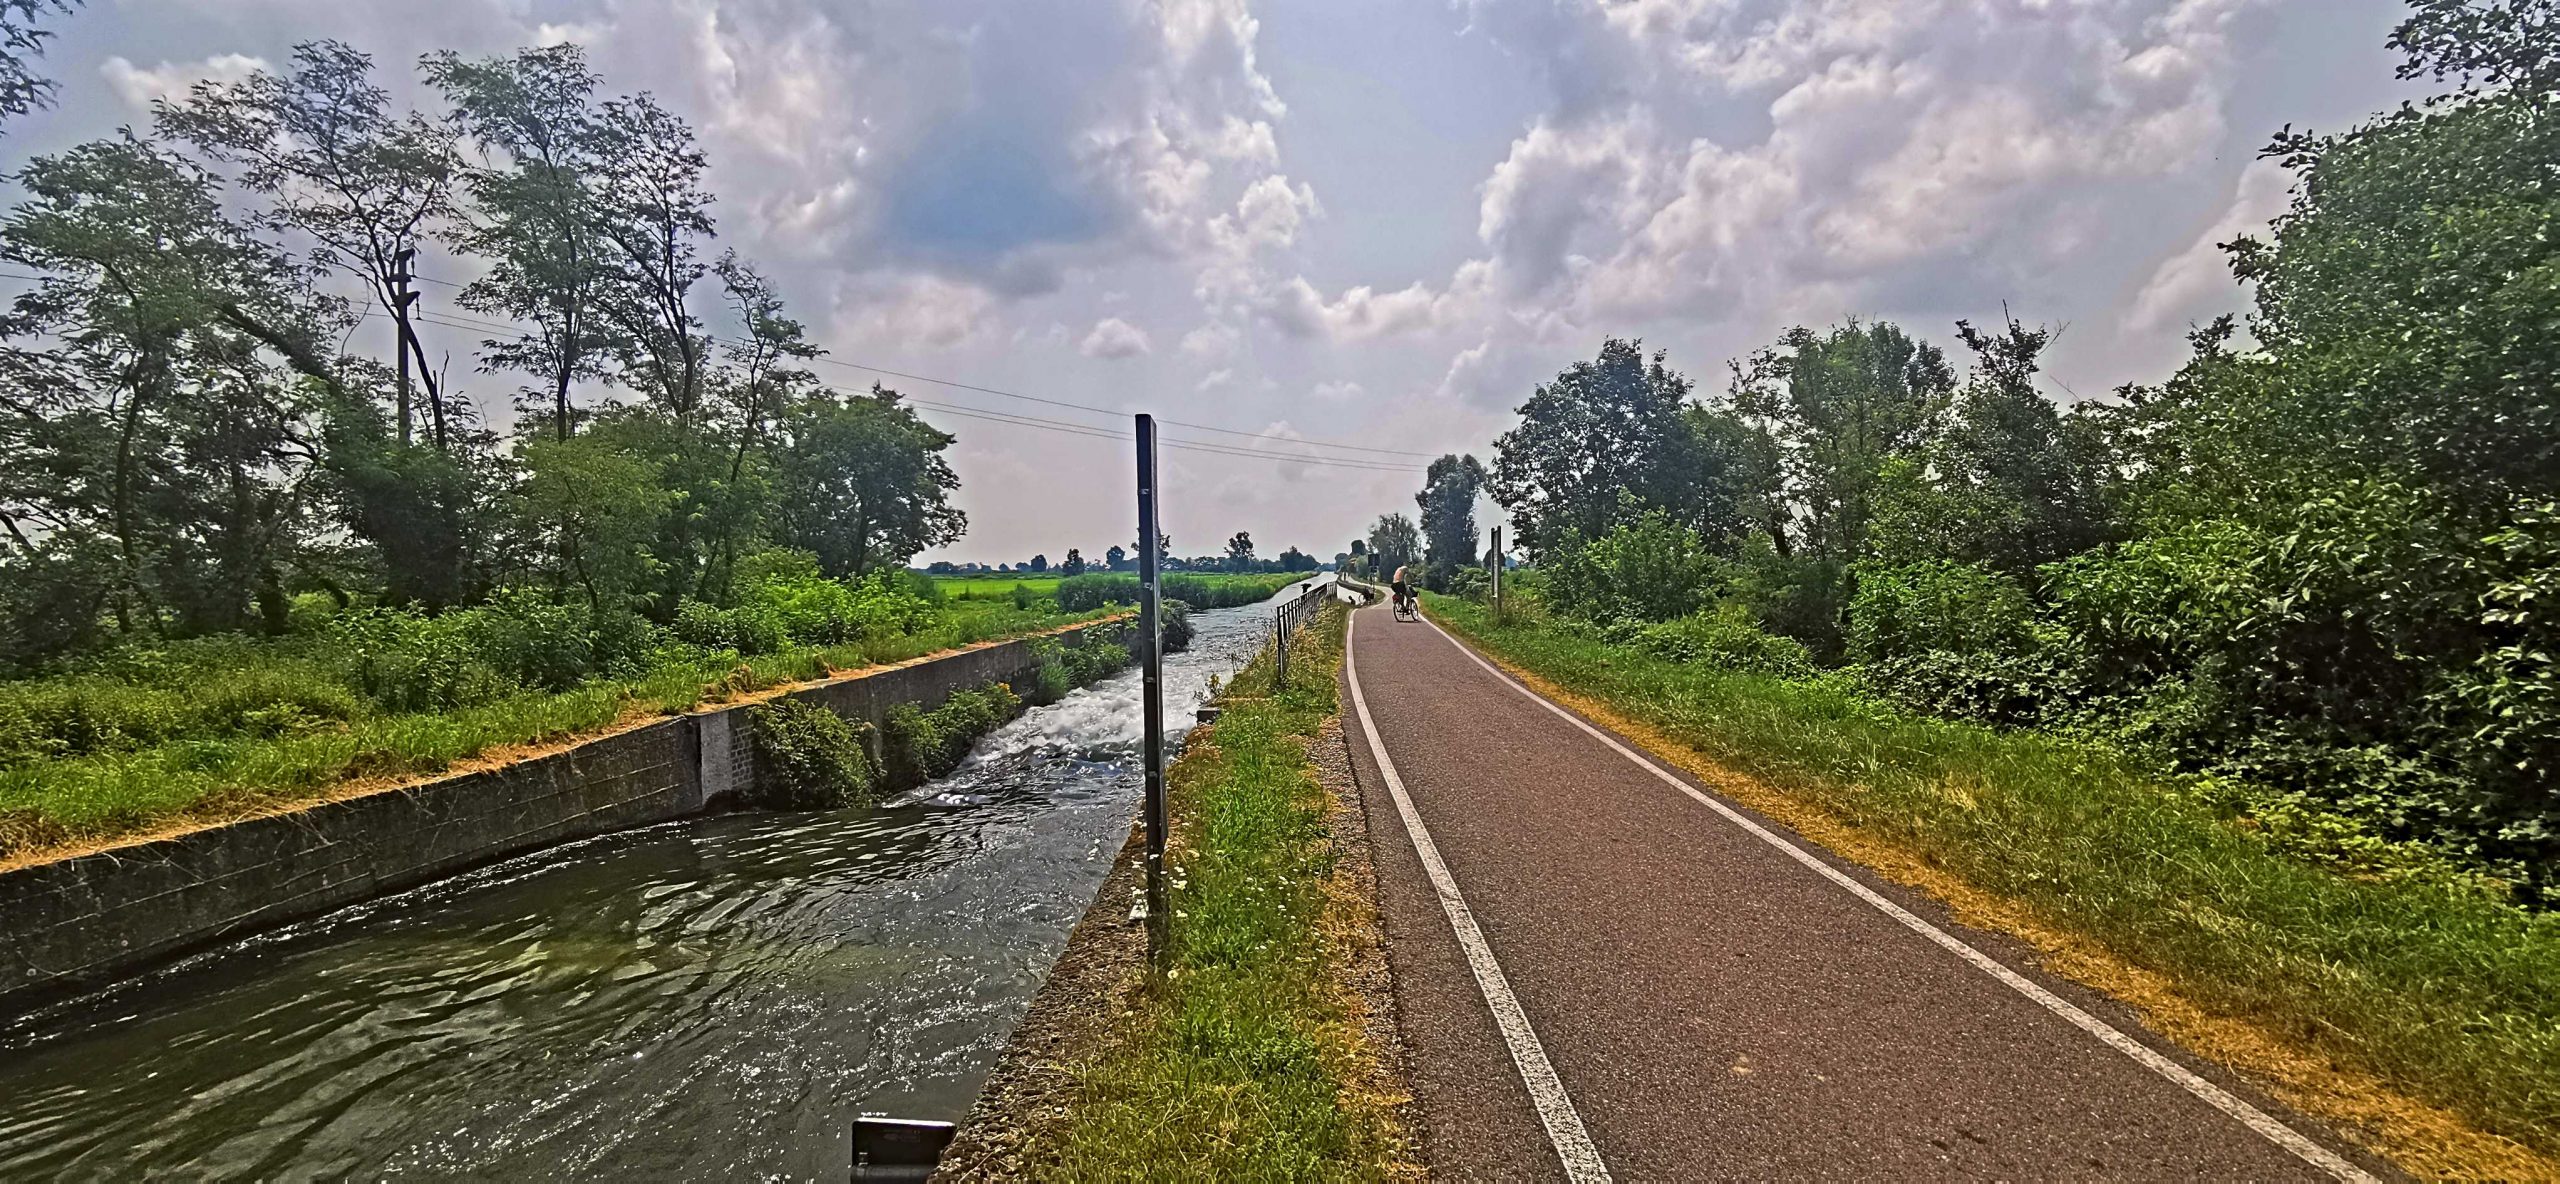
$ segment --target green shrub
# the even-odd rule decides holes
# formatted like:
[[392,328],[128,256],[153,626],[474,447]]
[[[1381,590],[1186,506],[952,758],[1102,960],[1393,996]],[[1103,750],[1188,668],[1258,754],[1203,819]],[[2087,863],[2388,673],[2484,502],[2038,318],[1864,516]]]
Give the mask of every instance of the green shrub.
[[1693,531],[1659,511],[1649,511],[1596,540],[1576,545],[1570,543],[1547,564],[1549,604],[1561,613],[1595,622],[1653,622],[1673,620],[1695,611],[1705,599],[1717,564]]
[[1853,660],[1867,662],[1906,657],[1933,651],[2016,655],[2034,646],[2033,607],[2025,589],[2010,577],[1981,565],[1938,560],[1901,565],[1862,565],[1855,570],[1857,589],[1849,608],[1848,653]]
[[1448,594],[1479,602],[1488,598],[1491,585],[1490,573],[1486,569],[1478,567],[1461,567],[1450,573],[1445,581],[1445,589]]
[[1187,649],[1194,636],[1194,630],[1190,620],[1191,605],[1179,600],[1168,600],[1161,605],[1160,622],[1160,637],[1164,653],[1176,653]]
[[1140,594],[1140,583],[1136,576],[1104,573],[1088,573],[1061,580],[1053,594],[1058,608],[1064,612],[1076,613],[1092,611],[1108,604],[1136,605]]
[[511,678],[479,658],[456,614],[431,619],[408,610],[375,608],[341,615],[332,622],[325,644],[337,655],[355,688],[381,710],[392,712],[444,711],[488,702],[517,689]]
[[829,809],[868,804],[872,789],[872,770],[861,731],[834,712],[813,702],[784,698],[750,708],[748,714],[758,759],[758,776],[744,796],[753,804],[775,809],[798,810]]
[[1821,662],[1837,662],[1844,648],[1841,624],[1846,586],[1843,566],[1836,561],[1812,556],[1780,554],[1767,534],[1748,536],[1738,557],[1725,573],[1725,598],[1748,605],[1766,630],[1802,641]]
[[1016,611],[1029,611],[1040,598],[1027,585],[1016,583],[1011,590],[1011,601]]
[[910,704],[897,704],[888,712],[882,741],[883,761],[892,783],[901,787],[921,784],[948,773],[960,763],[976,739],[1020,713],[1023,702],[1007,684],[993,682],[981,688],[953,693],[943,704],[928,713]]
[[1817,671],[1810,652],[1801,642],[1762,630],[1749,606],[1727,601],[1678,620],[1643,627],[1634,640],[1642,648],[1660,656],[1681,662],[1700,662],[1728,669],[1793,678],[1808,677]]

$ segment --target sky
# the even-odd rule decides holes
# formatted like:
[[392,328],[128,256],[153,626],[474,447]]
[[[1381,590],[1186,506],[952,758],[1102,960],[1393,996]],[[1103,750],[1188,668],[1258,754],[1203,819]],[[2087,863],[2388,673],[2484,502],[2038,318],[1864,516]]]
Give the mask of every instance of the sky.
[[[2394,0],[435,0],[93,0],[57,27],[42,69],[61,83],[57,108],[19,120],[0,144],[9,165],[148,120],[151,99],[288,60],[296,41],[336,38],[374,56],[397,96],[424,104],[414,59],[432,49],[480,56],[566,40],[583,46],[610,92],[648,91],[693,122],[709,154],[722,242],[766,269],[833,360],[823,376],[849,389],[884,380],[951,433],[969,535],[925,557],[1010,563],[1134,538],[1130,412],[1165,421],[1164,519],[1178,554],[1213,553],[1241,529],[1268,555],[1292,545],[1329,559],[1382,512],[1412,512],[1422,464],[1444,451],[1484,456],[1536,384],[1616,336],[1639,337],[1713,394],[1736,359],[1793,325],[1883,317],[1953,349],[1954,321],[2016,317],[2060,329],[2046,379],[2063,402],[2166,377],[2184,356],[2187,326],[2245,305],[2214,244],[2261,226],[2286,203],[2290,178],[2256,153],[2284,125],[2336,130],[2418,93],[2392,79]],[[513,378],[475,375],[464,385],[493,409],[506,406]],[[427,348],[467,358],[475,334],[450,330]],[[428,259],[421,272],[468,279],[466,260]]]

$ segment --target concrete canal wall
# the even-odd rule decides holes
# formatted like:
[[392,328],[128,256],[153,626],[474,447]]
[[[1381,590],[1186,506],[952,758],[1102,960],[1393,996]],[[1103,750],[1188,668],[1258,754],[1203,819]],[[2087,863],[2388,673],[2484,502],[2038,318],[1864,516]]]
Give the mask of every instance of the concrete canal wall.
[[[504,766],[0,874],[0,1015],[113,980],[187,952],[547,846],[695,814],[753,782],[754,750],[744,705],[674,717]],[[790,693],[878,727],[895,704],[938,707],[951,693],[999,681],[1027,690],[1039,664],[1031,643],[1014,639],[913,663],[861,672]],[[1114,620],[1081,626],[1057,636],[1076,646],[1089,635],[1116,636],[1126,625]]]

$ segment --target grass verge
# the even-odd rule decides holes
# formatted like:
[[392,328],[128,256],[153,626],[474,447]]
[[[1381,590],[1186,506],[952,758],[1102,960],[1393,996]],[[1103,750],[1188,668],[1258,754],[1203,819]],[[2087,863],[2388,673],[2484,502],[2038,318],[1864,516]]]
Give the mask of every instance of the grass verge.
[[1359,1180],[1418,1176],[1362,1033],[1360,1003],[1346,983],[1343,911],[1353,906],[1333,889],[1338,854],[1328,826],[1329,796],[1310,763],[1306,747],[1334,712],[1345,612],[1337,606],[1320,616],[1298,643],[1288,685],[1275,687],[1269,650],[1235,677],[1218,722],[1194,734],[1168,776],[1170,909],[1166,947],[1101,1055],[1080,1069],[1056,1141],[1055,1177],[1277,1180]]
[[797,684],[988,641],[1036,633],[1107,616],[1112,612],[1012,611],[951,612],[929,629],[846,645],[806,648],[746,658],[721,653],[665,663],[631,678],[598,678],[563,692],[530,691],[448,711],[371,714],[279,735],[235,735],[183,738],[139,748],[0,768],[0,869],[44,861],[176,829],[217,824],[342,796],[349,790],[440,773],[461,763],[590,737],[629,723],[760,695]]
[[1825,846],[1948,901],[1968,923],[2015,931],[2046,950],[2054,969],[2126,999],[2169,1036],[2253,1075],[2294,1106],[2343,1122],[2415,1174],[2552,1179],[2560,1143],[2560,915],[2530,913],[2456,882],[2360,879],[2303,863],[2124,759],[2084,744],[1906,715],[1862,697],[1840,680],[1789,680],[1675,662],[1452,599],[1430,597],[1432,615],[1535,683]]

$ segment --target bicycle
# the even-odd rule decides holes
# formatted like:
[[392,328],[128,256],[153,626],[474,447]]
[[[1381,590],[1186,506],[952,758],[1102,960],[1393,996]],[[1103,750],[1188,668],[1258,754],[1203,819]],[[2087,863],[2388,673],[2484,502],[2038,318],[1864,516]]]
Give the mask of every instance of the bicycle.
[[1417,599],[1410,597],[1397,597],[1393,606],[1393,616],[1396,621],[1403,622],[1420,621]]

